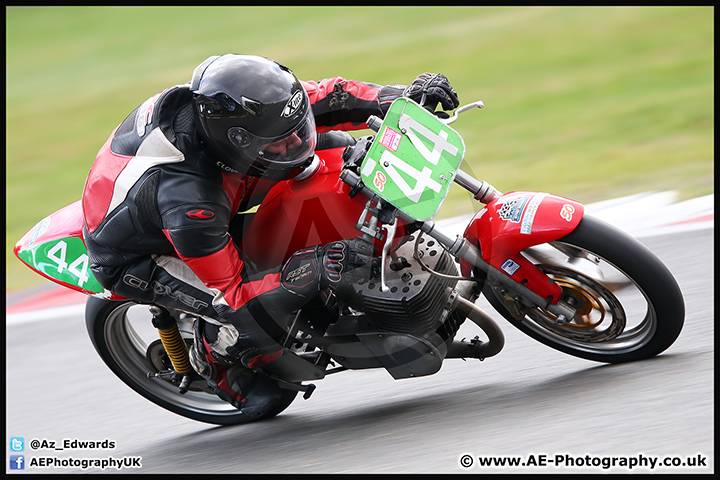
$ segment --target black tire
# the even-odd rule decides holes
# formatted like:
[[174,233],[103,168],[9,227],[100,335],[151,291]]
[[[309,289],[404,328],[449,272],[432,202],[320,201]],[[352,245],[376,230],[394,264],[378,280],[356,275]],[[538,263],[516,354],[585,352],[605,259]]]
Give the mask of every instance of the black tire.
[[[273,409],[258,417],[249,417],[215,395],[200,388],[193,388],[182,396],[178,392],[178,388],[167,381],[156,378],[148,378],[147,374],[157,372],[146,356],[147,350],[159,336],[150,322],[152,317],[146,305],[141,305],[131,301],[112,301],[91,297],[87,300],[86,313],[86,326],[92,342],[98,354],[115,375],[136,392],[152,402],[174,413],[197,421],[219,425],[233,425],[262,420],[278,415],[290,405],[297,395],[296,391],[284,390],[281,398]],[[178,319],[182,336],[187,339],[192,338],[191,321],[183,322],[182,317],[171,311]],[[159,354],[165,354],[163,348]],[[203,380],[197,382],[204,384]]]
[[[524,310],[525,316],[519,320],[513,317],[486,282],[483,292],[496,310],[521,331],[542,343],[567,354],[598,362],[615,363],[635,361],[656,356],[673,344],[682,330],[685,312],[683,296],[673,276],[661,261],[636,239],[604,222],[586,215],[574,231],[553,244],[566,252],[557,256],[558,249],[545,245],[541,252],[535,247],[522,252],[526,257],[563,285],[563,292],[586,301],[589,313],[584,319],[579,316],[564,325],[558,324],[555,316],[539,308]],[[592,316],[601,317],[595,325]]]

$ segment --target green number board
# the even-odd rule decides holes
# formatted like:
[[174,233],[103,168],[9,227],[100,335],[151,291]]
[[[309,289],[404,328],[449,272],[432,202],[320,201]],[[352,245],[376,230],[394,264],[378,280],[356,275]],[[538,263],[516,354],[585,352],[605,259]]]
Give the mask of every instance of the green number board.
[[98,282],[89,268],[89,261],[86,248],[81,238],[75,237],[68,237],[33,246],[29,248],[18,251],[17,256],[26,263],[47,276],[68,284],[75,285],[86,291],[94,293],[101,293],[104,289]]
[[460,135],[429,112],[410,99],[400,98],[393,102],[372,145],[361,166],[361,176],[366,186],[394,206],[417,220],[429,220],[437,214],[453,182],[454,176],[464,157],[465,147]]

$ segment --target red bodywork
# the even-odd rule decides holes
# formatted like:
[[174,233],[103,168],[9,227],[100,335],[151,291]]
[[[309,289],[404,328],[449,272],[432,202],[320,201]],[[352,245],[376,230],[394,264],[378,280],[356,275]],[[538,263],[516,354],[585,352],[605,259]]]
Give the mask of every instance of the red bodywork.
[[[483,259],[489,264],[553,303],[559,300],[561,288],[521,255],[521,251],[529,247],[556,240],[568,234],[576,228],[584,212],[583,205],[575,201],[555,195],[533,192],[512,192],[502,196],[489,204],[474,216],[464,233],[464,237],[481,249]],[[464,276],[470,275],[472,266],[465,261],[461,261],[461,269]]]
[[316,171],[307,179],[281,182],[270,190],[257,211],[242,239],[241,251],[262,270],[275,267],[282,264],[295,252],[303,248],[326,244],[336,240],[349,239],[361,235],[355,226],[368,200],[366,196],[360,195],[349,199],[350,187],[340,179],[343,161],[341,157],[344,147],[320,152],[319,156],[320,164]]

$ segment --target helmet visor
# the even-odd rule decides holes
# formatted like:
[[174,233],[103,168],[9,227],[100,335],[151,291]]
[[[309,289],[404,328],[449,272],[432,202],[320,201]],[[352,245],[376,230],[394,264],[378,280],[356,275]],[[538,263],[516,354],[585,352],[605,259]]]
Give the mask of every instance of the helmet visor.
[[243,156],[253,161],[258,160],[266,164],[272,164],[293,166],[298,163],[303,162],[313,155],[316,145],[316,131],[314,117],[310,108],[304,118],[293,130],[277,137],[263,137],[255,135],[240,127],[233,127],[229,129],[227,135],[231,142]]

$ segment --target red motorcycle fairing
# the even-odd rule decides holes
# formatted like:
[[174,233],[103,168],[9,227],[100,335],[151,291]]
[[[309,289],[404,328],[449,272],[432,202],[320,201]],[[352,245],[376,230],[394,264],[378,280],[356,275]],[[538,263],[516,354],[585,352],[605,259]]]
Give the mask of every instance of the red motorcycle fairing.
[[[475,245],[480,247],[483,259],[489,264],[553,303],[557,303],[561,293],[561,288],[530,262],[521,255],[521,251],[532,246],[554,241],[568,234],[576,228],[584,214],[584,206],[578,202],[552,194],[533,192],[511,192],[496,199],[475,215],[464,232],[464,237]],[[472,267],[468,262],[461,260],[461,273],[466,276],[470,275]]]
[[[241,251],[261,270],[272,268],[283,264],[296,251],[317,245],[324,245],[333,241],[357,237],[360,233],[355,226],[368,200],[363,194],[349,199],[350,187],[341,180],[339,175],[343,164],[342,153],[345,147],[318,151],[319,166],[311,176],[303,180],[289,180],[280,182],[271,189],[263,200],[242,238]],[[403,229],[400,225],[395,240],[403,236]],[[380,251],[382,247],[376,240],[376,248]]]

